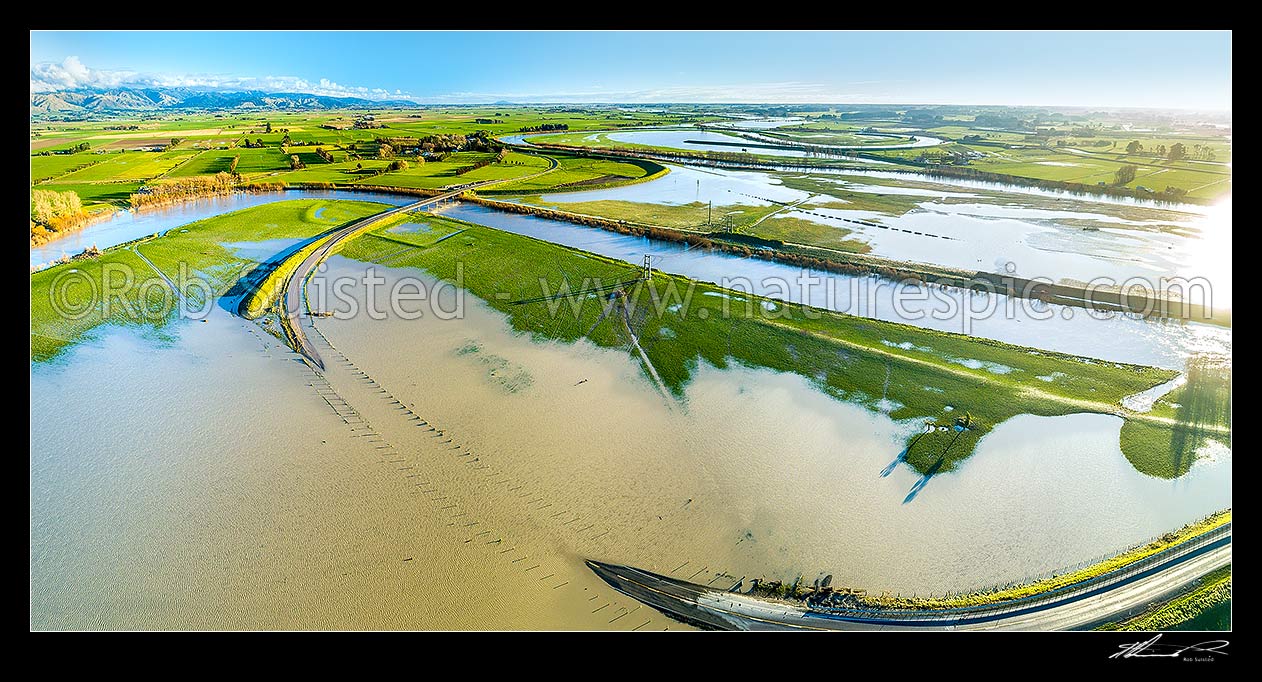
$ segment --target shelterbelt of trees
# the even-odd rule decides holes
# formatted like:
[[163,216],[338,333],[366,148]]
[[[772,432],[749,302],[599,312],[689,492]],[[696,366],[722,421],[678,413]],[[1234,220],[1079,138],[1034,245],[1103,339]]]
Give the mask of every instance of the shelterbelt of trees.
[[381,147],[388,146],[395,150],[410,149],[425,153],[463,151],[498,151],[504,146],[491,137],[489,132],[480,130],[469,134],[438,134],[421,137],[403,136],[377,137],[374,141]]
[[212,176],[194,176],[145,186],[138,192],[130,196],[131,206],[139,208],[173,203],[196,197],[229,194],[237,189],[236,176],[222,171]]

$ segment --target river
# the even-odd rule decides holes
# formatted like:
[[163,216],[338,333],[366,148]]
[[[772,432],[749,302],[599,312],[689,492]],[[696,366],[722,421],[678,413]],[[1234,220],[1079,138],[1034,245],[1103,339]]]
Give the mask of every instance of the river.
[[[1231,329],[1201,324],[1139,319],[1117,314],[1102,320],[1087,310],[995,295],[977,294],[955,289],[926,291],[918,286],[899,290],[885,280],[810,270],[779,263],[689,247],[682,244],[608,232],[545,218],[504,212],[473,204],[459,203],[439,208],[439,214],[585,250],[632,263],[641,263],[645,254],[653,255],[653,265],[661,270],[708,282],[741,286],[756,294],[799,303],[803,301],[822,308],[945,331],[961,333],[1107,360],[1182,369],[1189,354],[1212,352],[1230,353]],[[965,309],[977,311],[976,316],[958,314]]]
[[[958,470],[922,482],[907,466],[883,474],[914,425],[834,399],[798,375],[737,366],[721,370],[702,363],[680,402],[663,399],[625,350],[536,339],[514,332],[503,315],[471,299],[462,318],[317,320],[331,367],[324,385],[272,336],[216,307],[206,322],[180,321],[163,335],[112,326],[51,362],[31,365],[31,625],[40,628],[426,628],[673,629],[684,627],[613,592],[582,565],[585,557],[630,564],[715,586],[747,577],[833,576],[833,584],[906,594],[963,590],[1030,578],[1118,551],[1231,504],[1231,447],[1211,441],[1189,473],[1173,482],[1138,474],[1118,449],[1120,419],[1109,415],[1019,416],[997,426]],[[995,316],[974,321],[973,334],[1100,358],[1181,368],[1189,353],[1230,351],[1231,329],[1124,319],[1093,321],[1083,311],[1051,306],[1051,320]],[[837,307],[810,290],[769,291],[768,281],[796,282],[799,269],[461,203],[441,209],[447,215],[637,263],[649,252],[663,270],[712,281],[741,274],[770,296]],[[237,195],[160,212],[133,238],[266,201],[319,197],[385,200],[377,194],[291,191],[272,195]],[[336,256],[316,278],[362,275],[366,265]],[[879,294],[858,311],[884,319],[902,319]],[[84,237],[126,234],[105,223],[85,230]],[[845,288],[875,281],[816,273]],[[952,330],[959,320],[924,320],[917,324]],[[375,266],[390,282],[409,272]],[[361,302],[369,296],[361,280],[350,291]],[[412,413],[443,433],[418,427]]]
[[[72,256],[93,245],[102,249],[220,214],[277,201],[299,198],[293,193],[270,192],[266,193],[237,193],[225,196],[207,197],[173,205],[137,210],[119,210],[106,220],[90,225],[84,229],[31,249],[30,262],[32,267],[48,264],[64,256]],[[364,199],[365,193],[340,190],[303,190],[301,198]],[[372,200],[396,205],[414,202],[416,198],[402,195],[374,194]]]
[[[329,385],[365,422],[344,423],[324,400],[333,395],[280,344],[255,326],[216,310],[207,323],[181,322],[168,340],[117,327],[54,362],[32,367],[32,413],[31,442],[32,623],[41,628],[676,628],[680,626],[611,592],[581,564],[588,557],[621,562],[714,585],[753,575],[788,579],[833,574],[833,584],[917,594],[966,589],[1035,576],[1113,552],[1230,504],[1231,450],[1212,445],[1188,475],[1171,482],[1135,472],[1118,450],[1119,419],[1109,416],[1019,417],[999,426],[957,472],[936,477],[907,502],[920,477],[903,466],[881,477],[912,426],[829,397],[801,377],[759,369],[700,367],[681,404],[662,400],[628,352],[531,338],[514,332],[502,315],[471,299],[461,319],[321,319],[316,326],[355,367],[330,362]],[[363,274],[365,265],[336,256],[319,278]],[[394,401],[443,431],[440,436],[417,425]],[[403,272],[379,267],[387,289]],[[100,386],[122,398],[101,406]],[[351,293],[364,302],[368,291],[358,283]]]
[[[582,564],[586,557],[628,564],[696,582],[726,585],[746,576],[810,580],[831,573],[834,584],[906,594],[965,590],[1030,578],[1116,552],[1232,504],[1231,447],[1211,441],[1187,475],[1172,481],[1140,475],[1119,451],[1120,419],[1111,415],[1019,416],[997,426],[957,470],[923,481],[905,465],[882,475],[916,425],[834,399],[800,376],[736,365],[723,370],[701,363],[680,402],[662,398],[627,351],[516,334],[503,315],[471,299],[462,318],[316,320],[331,368],[323,381],[261,327],[214,307],[205,322],[179,321],[161,334],[110,325],[49,363],[31,363],[30,536],[31,626],[40,629],[393,629],[679,629],[685,627],[612,591]],[[1031,275],[1205,275],[1230,305],[1231,207],[1174,206],[908,173],[847,170],[810,172],[846,192],[912,196],[916,209],[899,218],[831,206],[782,214],[850,231],[888,258]],[[1193,353],[1231,354],[1231,329],[1117,317],[1099,321],[1083,310],[948,290],[921,302],[873,279],[806,271],[819,282],[807,285],[799,268],[458,203],[438,209],[445,215],[639,264],[647,252],[660,270],[723,284],[738,276],[760,295],[872,317],[1115,361],[1182,369]],[[366,199],[402,206],[416,197],[360,192],[294,191],[209,198],[158,209],[125,212],[31,251],[32,268],[95,245],[104,248],[231,211],[293,198]],[[821,200],[784,184],[775,174],[673,167],[665,178],[617,189],[546,195],[556,205],[584,201],[765,205]],[[740,151],[749,140],[717,131],[662,129],[606,133],[615,142],[701,151]],[[362,275],[367,265],[336,255],[315,279]],[[859,228],[844,217],[951,237],[931,243],[906,233]],[[753,119],[722,124],[751,131],[798,123],[795,119]],[[797,148],[744,148],[789,163],[811,155]],[[986,308],[993,303],[1008,314],[922,316],[927,310]],[[234,245],[256,256],[292,244],[275,240]],[[874,150],[936,145],[942,140],[920,136],[914,143],[854,146]],[[1145,410],[1164,385],[1135,398],[1133,406]],[[389,284],[409,272],[375,266]],[[362,303],[370,295],[361,282],[349,291]]]
[[[689,127],[594,132],[584,138],[595,146],[603,139],[623,144],[644,145],[678,150],[744,152],[767,156],[795,158],[814,158],[822,155],[818,152],[793,147],[793,142],[760,135],[756,141],[712,129],[706,130]],[[855,145],[818,145],[838,153],[859,150],[894,150],[936,146],[942,144],[943,140],[927,136],[919,136],[913,141],[895,144],[876,143]],[[531,139],[558,134],[553,132],[500,136],[501,141],[511,144],[530,144]],[[747,123],[746,128],[771,127],[761,122],[754,124]],[[784,145],[776,148],[762,145]],[[546,144],[548,139],[539,139]]]
[[[1202,324],[1140,320],[1121,315],[1099,320],[1087,310],[949,289],[928,291],[926,300],[918,300],[918,286],[900,293],[887,281],[798,268],[778,263],[689,248],[681,244],[612,233],[549,219],[497,211],[462,202],[439,209],[446,215],[639,264],[646,253],[653,254],[655,268],[709,282],[746,287],[761,295],[859,315],[983,337],[1107,360],[1182,369],[1187,356],[1198,353],[1231,353],[1231,330]],[[415,198],[378,193],[314,190],[290,190],[280,193],[235,195],[195,201],[169,209],[121,213],[70,238],[104,247],[227,212],[274,201],[313,198],[369,199],[399,206]],[[732,196],[755,194],[779,201],[792,201],[804,194],[765,180],[761,172],[717,172],[680,168],[657,181],[626,186],[613,195],[628,201],[732,201]],[[604,190],[549,197],[609,198]],[[41,252],[65,248],[64,239],[42,247]],[[743,202],[766,203],[761,199],[744,195]],[[693,173],[703,174],[704,182],[694,182]],[[967,308],[978,312],[966,316],[957,313]],[[804,273],[815,280],[800,280]]]
[[[1107,277],[1105,284],[1141,283],[1152,289],[1164,289],[1163,278],[1180,278],[1201,283],[1193,295],[1195,301],[1206,292],[1215,309],[1232,307],[1232,264],[1221,256],[1232,251],[1232,215],[1230,198],[1213,207],[1114,200],[1008,186],[875,171],[768,172],[671,166],[671,172],[658,180],[615,188],[546,194],[539,198],[542,204],[565,209],[567,204],[607,201],[670,205],[710,203],[717,207],[802,203],[801,207],[783,210],[777,215],[850,232],[845,237],[867,243],[871,254],[895,260],[1037,278],[1090,282]],[[898,214],[848,208],[846,204],[869,197],[905,197]],[[808,180],[810,191],[789,186],[799,179]]]

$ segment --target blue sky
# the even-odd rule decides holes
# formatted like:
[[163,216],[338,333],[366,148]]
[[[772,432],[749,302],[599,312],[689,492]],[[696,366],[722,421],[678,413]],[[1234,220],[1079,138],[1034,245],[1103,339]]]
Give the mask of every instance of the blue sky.
[[33,92],[78,86],[183,85],[409,99],[427,103],[474,103],[500,100],[565,102],[785,102],[1018,104],[1108,107],[1155,107],[1231,110],[1231,36],[1229,32],[349,32],[100,32],[31,32],[31,86]]

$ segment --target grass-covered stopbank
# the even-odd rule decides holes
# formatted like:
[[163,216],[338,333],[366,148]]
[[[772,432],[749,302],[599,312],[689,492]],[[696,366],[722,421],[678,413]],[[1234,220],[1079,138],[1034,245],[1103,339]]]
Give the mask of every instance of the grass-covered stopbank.
[[1214,571],[1201,578],[1193,588],[1169,601],[1125,621],[1107,624],[1097,629],[1104,630],[1142,631],[1177,630],[1229,630],[1231,626],[1232,566],[1228,565]]

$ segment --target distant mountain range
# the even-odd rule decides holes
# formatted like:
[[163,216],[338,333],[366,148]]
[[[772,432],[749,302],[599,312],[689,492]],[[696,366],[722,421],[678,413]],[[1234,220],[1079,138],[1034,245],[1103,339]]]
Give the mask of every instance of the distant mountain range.
[[260,91],[229,92],[180,88],[122,88],[107,89],[80,89],[30,94],[31,114],[63,115],[68,114],[202,109],[207,110],[239,109],[288,110],[309,110],[343,108],[407,108],[417,106],[409,101],[386,101],[349,97],[338,97],[299,93],[271,93]]

